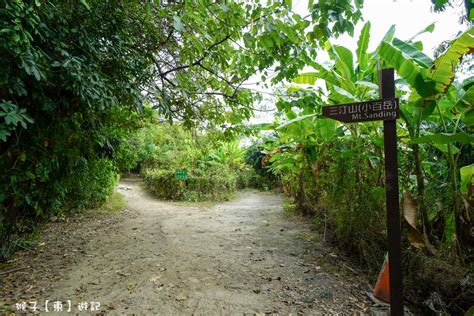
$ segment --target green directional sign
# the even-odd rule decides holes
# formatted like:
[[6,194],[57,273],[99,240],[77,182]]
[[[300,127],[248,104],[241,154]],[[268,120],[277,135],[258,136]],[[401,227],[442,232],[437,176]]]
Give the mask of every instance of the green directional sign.
[[176,178],[180,180],[187,180],[188,176],[188,174],[186,170],[177,170],[175,174]]

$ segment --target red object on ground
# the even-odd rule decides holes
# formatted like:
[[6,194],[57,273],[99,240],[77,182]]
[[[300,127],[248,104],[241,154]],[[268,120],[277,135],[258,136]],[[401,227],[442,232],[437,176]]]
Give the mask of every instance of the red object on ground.
[[389,265],[388,254],[386,254],[384,262],[376,284],[375,287],[373,295],[376,299],[388,304],[390,304],[390,293],[389,270]]

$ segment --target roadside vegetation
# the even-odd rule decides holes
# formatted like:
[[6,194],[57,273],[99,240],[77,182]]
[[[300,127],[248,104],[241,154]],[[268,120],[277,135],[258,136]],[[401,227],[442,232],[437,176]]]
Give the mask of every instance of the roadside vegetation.
[[129,159],[127,168],[141,173],[149,190],[159,198],[164,199],[193,201],[208,200],[226,200],[232,197],[237,190],[249,187],[256,187],[261,181],[257,180],[258,175],[254,171],[245,161],[247,150],[237,138],[226,139],[223,133],[216,130],[186,129],[179,125],[171,125],[167,123],[153,123],[139,131],[130,141],[127,148]]
[[[425,303],[426,312],[430,310],[461,312],[474,304],[474,285],[471,279],[474,268],[474,237],[472,229],[474,212],[474,158],[472,145],[474,141],[474,78],[465,76],[459,64],[472,65],[471,54],[474,48],[474,30],[470,29],[449,43],[433,60],[422,52],[423,44],[416,37],[406,40],[397,39],[395,29],[391,28],[374,52],[367,51],[370,35],[371,22],[366,22],[359,37],[356,53],[343,46],[326,43],[326,48],[331,60],[329,64],[309,63],[314,72],[299,73],[287,87],[286,96],[279,98],[277,121],[262,128],[273,132],[265,139],[265,148],[271,163],[270,170],[280,177],[284,190],[301,213],[315,217],[315,221],[357,262],[375,277],[387,250],[384,178],[383,127],[381,122],[343,124],[320,116],[322,105],[350,103],[378,99],[377,62],[381,61],[384,67],[393,67],[398,75],[396,96],[400,98],[401,118],[398,122],[399,165],[404,235],[403,241],[405,282],[407,299],[415,304]],[[430,25],[420,33],[431,32],[435,25]]]

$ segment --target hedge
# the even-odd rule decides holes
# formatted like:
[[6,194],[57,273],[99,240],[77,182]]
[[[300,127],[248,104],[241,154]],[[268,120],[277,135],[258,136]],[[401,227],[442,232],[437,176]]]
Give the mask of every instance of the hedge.
[[159,198],[169,200],[188,200],[192,201],[215,200],[224,200],[228,199],[230,195],[236,191],[239,185],[238,175],[233,172],[212,173],[200,171],[201,170],[188,172],[188,176],[181,186],[180,181],[176,176],[176,170],[148,169],[143,172],[146,185],[153,194]]

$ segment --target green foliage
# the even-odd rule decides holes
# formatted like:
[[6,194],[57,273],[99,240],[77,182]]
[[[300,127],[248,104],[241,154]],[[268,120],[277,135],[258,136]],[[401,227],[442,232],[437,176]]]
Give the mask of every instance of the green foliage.
[[[285,192],[301,212],[316,217],[331,229],[333,239],[355,256],[364,267],[376,270],[386,248],[385,233],[383,131],[381,122],[346,124],[321,118],[322,104],[341,104],[379,98],[377,80],[377,59],[381,58],[385,67],[393,67],[401,78],[397,79],[396,95],[400,98],[401,118],[398,123],[400,180],[401,190],[414,192],[420,228],[428,242],[439,251],[457,251],[457,259],[469,264],[473,259],[472,208],[474,198],[470,189],[470,167],[473,163],[472,148],[473,141],[471,120],[472,102],[471,94],[472,78],[459,83],[458,76],[460,59],[473,52],[473,30],[469,29],[450,43],[443,54],[432,60],[422,52],[423,43],[414,41],[417,35],[434,30],[432,24],[406,42],[395,37],[395,28],[391,28],[375,52],[367,52],[371,24],[367,21],[360,35],[356,51],[357,67],[352,52],[346,48],[328,43],[324,46],[332,61],[324,64],[313,61],[307,65],[313,68],[310,72],[297,75],[277,103],[278,112],[273,135],[264,137],[271,164],[270,169],[280,177]],[[406,291],[413,294],[416,288],[411,288]],[[452,259],[444,256],[445,262]],[[404,247],[410,246],[407,240]]]
[[467,190],[473,190],[474,184],[474,164],[471,164],[471,165],[460,168],[461,188],[461,192],[466,193],[469,191]]
[[[458,2],[456,2],[452,0],[430,0],[433,4],[433,8],[435,12],[441,12],[445,10],[447,6],[462,8],[462,5]],[[460,14],[462,16],[462,20],[464,20],[471,23],[474,22],[474,2],[471,0],[464,0],[464,5],[463,9],[464,12]]]
[[0,65],[2,69],[0,77],[0,168],[5,171],[0,174],[1,191],[0,196],[1,231],[0,244],[7,245],[10,239],[29,230],[37,222],[56,214],[67,214],[70,210],[99,205],[110,194],[117,180],[118,170],[116,156],[118,145],[128,132],[139,120],[137,114],[133,114],[133,105],[141,100],[139,84],[134,78],[148,73],[146,69],[145,57],[131,53],[130,48],[140,41],[130,35],[132,30],[142,29],[142,22],[126,19],[125,10],[136,8],[136,4],[129,4],[127,8],[100,1],[89,1],[90,8],[79,2],[43,1],[3,1],[0,5]]
[[[82,207],[99,203],[110,190],[118,171],[139,168],[140,164],[159,163],[160,150],[152,142],[136,143],[131,131],[140,125],[140,112],[146,104],[156,109],[162,119],[184,122],[188,126],[204,124],[226,130],[230,124],[239,125],[242,120],[250,117],[254,95],[241,84],[258,71],[267,77],[266,69],[279,64],[274,82],[291,77],[316,55],[317,41],[307,39],[307,30],[317,24],[334,25],[333,33],[351,31],[361,12],[352,13],[352,2],[322,4],[306,18],[292,12],[290,1],[273,1],[249,3],[234,1],[223,3],[204,0],[171,2],[164,5],[155,1],[57,1],[4,0],[0,5],[0,168],[4,171],[0,176],[1,244],[5,243],[20,218],[39,220],[53,214],[67,212],[67,206]],[[348,18],[343,21],[334,21],[332,10]],[[330,33],[316,35],[322,43]],[[199,155],[194,155],[192,164],[197,164]],[[205,165],[215,158],[200,162]],[[216,156],[226,159],[220,151]]]
[[352,31],[356,22],[360,19],[361,1],[320,1],[309,4],[310,16],[303,17],[293,12],[289,1],[246,2],[230,1],[224,3],[201,0],[174,3],[168,6],[148,5],[149,16],[159,17],[158,22],[150,21],[154,28],[160,31],[159,42],[150,43],[162,48],[162,53],[153,55],[153,68],[154,76],[149,77],[147,85],[154,104],[162,115],[170,121],[174,119],[183,120],[187,126],[198,125],[207,118],[206,124],[226,128],[225,121],[237,125],[251,116],[251,105],[255,98],[252,92],[242,85],[253,73],[260,72],[263,81],[270,77],[267,68],[274,67],[276,73],[271,82],[277,82],[294,76],[302,67],[316,56],[317,47],[325,42],[330,36]]
[[265,148],[265,144],[263,143],[254,141],[250,146],[246,148],[245,157],[245,163],[252,168],[252,173],[250,174],[249,183],[246,187],[251,187],[256,188],[262,190],[269,190],[279,186],[279,179],[271,169],[272,164],[269,159],[271,155]]
[[26,109],[19,109],[17,105],[10,101],[3,100],[0,104],[0,116],[4,122],[0,126],[0,140],[6,143],[8,135],[9,137],[12,131],[16,129],[18,125],[25,129],[27,128],[27,124],[33,123],[33,121],[26,113]]
[[118,181],[118,175],[117,170],[113,162],[108,159],[102,159],[89,162],[84,159],[77,161],[74,171],[74,175],[63,179],[58,185],[61,189],[58,193],[67,196],[67,203],[63,203],[62,208],[66,210],[77,208],[92,208],[101,205],[113,191]]
[[[474,118],[472,81],[456,82],[456,69],[463,57],[472,52],[472,29],[460,35],[433,61],[421,52],[422,44],[411,39],[407,41],[394,38],[395,28],[390,28],[376,52],[367,52],[370,36],[370,22],[364,26],[355,54],[345,47],[329,43],[327,38],[347,32],[351,34],[361,15],[362,0],[308,1],[310,16],[304,17],[292,12],[292,1],[224,2],[203,0],[174,2],[81,0],[77,1],[40,1],[6,0],[0,4],[0,168],[0,241],[3,254],[11,251],[11,239],[30,230],[37,222],[72,210],[101,204],[112,191],[120,171],[141,170],[152,190],[160,197],[192,200],[224,198],[238,188],[254,183],[267,183],[269,173],[277,174],[297,206],[309,214],[317,212],[313,205],[320,205],[330,219],[340,241],[353,245],[364,258],[376,258],[381,251],[370,243],[380,238],[383,221],[380,216],[383,160],[381,124],[377,122],[351,126],[320,118],[321,104],[353,102],[377,97],[376,62],[378,57],[398,71],[403,123],[399,124],[402,147],[400,155],[405,189],[417,189],[421,218],[420,223],[437,247],[450,246],[455,239],[463,254],[469,253],[465,213],[460,205],[472,205],[467,174],[472,163],[472,132]],[[279,100],[277,106],[284,121],[276,121],[274,134],[268,137],[263,150],[257,147],[245,152],[238,143],[230,140],[229,126],[235,128],[252,114],[252,102],[258,97],[242,84],[258,71],[263,81],[269,78],[269,68],[275,71],[272,83],[293,78],[295,83],[313,84],[324,81],[325,88],[293,86],[288,88],[289,97]],[[206,131],[158,125],[152,117],[157,111],[160,120],[183,123],[186,127],[207,125]],[[332,63],[322,65],[316,61],[316,51],[322,47],[327,50]],[[363,219],[378,231],[373,236],[362,233]],[[175,170],[188,170],[189,177],[183,184],[176,177]],[[298,74],[306,65],[315,68],[310,74]],[[440,198],[435,195],[437,182],[442,184]],[[257,176],[244,162],[244,158],[258,171]],[[350,206],[342,210],[337,201],[343,201]],[[361,209],[366,210],[365,217],[356,216]],[[429,26],[422,32],[431,32],[434,27]],[[440,8],[448,2],[436,1]],[[436,230],[436,218],[442,227]]]
[[185,180],[182,188],[175,174],[175,170],[165,170],[155,169],[144,171],[145,181],[148,187],[157,197],[162,199],[195,201],[212,200],[225,200],[229,198],[231,193],[235,192],[237,188],[237,178],[235,174],[211,173],[199,170],[190,172],[186,181]]
[[[188,130],[179,125],[157,124],[152,124],[140,131],[131,141],[140,145],[134,149],[139,153],[139,163],[146,182],[149,189],[159,198],[165,199],[198,201],[205,200],[226,200],[238,189],[254,186],[257,175],[244,162],[245,149],[240,146],[240,142],[235,140],[225,140],[225,135],[215,130]],[[181,179],[177,176],[177,171],[184,171],[188,174],[185,180]]]
[[361,12],[359,9],[362,7],[363,1],[357,0],[353,3],[349,0],[333,0],[329,1],[325,0],[310,0],[308,3],[308,8],[314,20],[315,24],[312,31],[307,34],[312,39],[319,39],[323,43],[325,42],[322,39],[337,35],[346,31],[352,36],[354,31],[354,24],[358,22],[361,17]]
[[105,211],[108,212],[116,212],[124,210],[127,206],[127,203],[124,196],[121,194],[117,192],[113,192],[106,200],[104,204],[102,205],[100,209]]
[[265,164],[265,157],[268,157],[263,144],[257,142],[253,142],[246,150],[245,157],[245,162],[247,165],[252,166],[255,171],[258,175],[271,177],[271,173],[269,169]]
[[313,209],[313,214],[320,214],[324,212],[325,216],[318,217],[324,219],[330,228],[330,237],[345,249],[351,249],[349,255],[356,259],[360,265],[370,270],[379,268],[372,262],[380,262],[387,248],[386,237],[384,233],[386,227],[385,192],[382,186],[382,169],[375,158],[377,150],[368,139],[358,139],[356,145],[350,143],[353,139],[336,141],[335,146],[321,148],[318,160],[320,162],[319,169],[315,174],[311,174],[308,178],[312,178],[304,188],[309,203],[317,202],[317,209]]
[[[294,82],[314,84],[319,79],[326,84],[327,93],[319,89],[301,88],[291,95],[277,104],[280,110],[285,110],[288,120],[278,127],[280,141],[273,146],[280,147],[282,142],[296,146],[303,146],[306,150],[292,154],[275,154],[273,168],[297,179],[302,176],[291,172],[296,165],[297,169],[313,164],[323,143],[333,143],[341,137],[353,139],[350,149],[358,138],[363,137],[371,141],[367,148],[375,147],[370,157],[371,161],[383,161],[380,151],[381,143],[381,126],[378,122],[354,125],[346,125],[332,122],[333,126],[328,126],[326,120],[319,117],[320,104],[329,103],[345,103],[377,98],[377,87],[374,83],[377,71],[375,61],[378,54],[390,65],[394,67],[403,79],[399,81],[402,117],[406,124],[399,124],[399,131],[403,145],[401,147],[403,171],[406,175],[404,187],[410,190],[415,188],[418,194],[419,209],[423,227],[433,227],[428,221],[441,218],[444,223],[445,235],[450,235],[454,224],[465,220],[452,220],[457,217],[462,216],[459,212],[459,199],[458,162],[472,147],[473,139],[470,124],[470,80],[463,84],[454,82],[455,69],[463,55],[471,51],[472,41],[465,40],[473,36],[471,28],[453,41],[443,54],[433,61],[420,51],[421,43],[411,41],[402,41],[394,37],[394,33],[390,30],[377,51],[366,55],[371,57],[353,72],[353,59],[350,52],[340,47],[327,45],[330,57],[334,60],[330,68],[316,63],[310,64],[318,71],[297,76]],[[442,209],[430,207],[425,202],[433,189],[431,184],[439,182],[449,184],[446,196],[441,199]],[[359,39],[358,56],[363,56],[366,49],[367,30],[370,24],[366,24]],[[297,103],[301,113],[295,117],[292,109]],[[432,238],[441,238],[441,234],[433,229]],[[307,102],[307,95],[311,95],[314,102]],[[432,31],[433,27],[429,26],[423,32]],[[434,167],[444,163],[445,168]],[[437,154],[433,157],[433,147]],[[422,163],[423,159],[431,163]],[[427,178],[432,181],[425,184]],[[296,182],[301,186],[301,179]],[[433,196],[436,201],[440,198]]]

